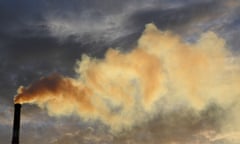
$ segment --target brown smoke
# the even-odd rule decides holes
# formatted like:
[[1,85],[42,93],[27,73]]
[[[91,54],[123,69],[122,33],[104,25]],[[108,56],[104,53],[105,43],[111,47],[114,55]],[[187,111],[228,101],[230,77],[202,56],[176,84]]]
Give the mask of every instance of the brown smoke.
[[[168,31],[159,31],[154,24],[147,24],[145,30],[139,40],[136,48],[126,54],[114,49],[109,49],[106,54],[104,59],[96,59],[83,55],[81,60],[77,62],[78,66],[76,70],[80,77],[73,79],[55,74],[45,77],[34,83],[26,88],[20,87],[17,95],[14,100],[15,103],[32,103],[48,110],[49,114],[57,116],[75,114],[86,120],[92,119],[94,120],[98,119],[112,128],[112,130],[120,130],[123,128],[128,128],[139,123],[146,121],[163,109],[167,111],[171,110],[183,105],[187,105],[197,111],[202,111],[209,103],[215,103],[223,107],[230,108],[234,102],[236,103],[240,100],[236,97],[240,96],[240,87],[239,65],[229,60],[231,54],[225,47],[225,41],[212,32],[204,33],[196,43],[188,43],[183,41],[181,37]],[[236,121],[235,111],[240,110],[237,106],[231,109],[232,115]],[[166,103],[163,105],[163,99]]]

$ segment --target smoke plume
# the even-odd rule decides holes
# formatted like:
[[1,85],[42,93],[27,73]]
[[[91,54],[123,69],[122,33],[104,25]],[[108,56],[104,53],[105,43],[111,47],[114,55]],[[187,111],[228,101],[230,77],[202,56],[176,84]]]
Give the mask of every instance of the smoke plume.
[[[233,130],[233,123],[237,125],[234,129],[239,131],[240,127],[237,123],[240,118],[235,114],[240,110],[239,105],[240,87],[239,65],[236,61],[237,58],[232,56],[231,52],[227,50],[224,40],[212,32],[206,32],[194,43],[189,43],[182,40],[180,36],[168,31],[159,31],[154,24],[148,24],[138,41],[137,46],[132,50],[128,52],[122,52],[116,49],[109,49],[106,53],[104,59],[98,59],[83,55],[81,60],[78,60],[76,70],[78,78],[71,78],[55,74],[40,79],[27,87],[19,87],[17,95],[14,100],[15,103],[28,103],[37,104],[39,107],[47,109],[49,115],[55,116],[78,115],[81,119],[88,120],[99,120],[109,126],[113,131],[117,131],[131,127],[147,121],[162,111],[169,112],[176,110],[181,107],[188,107],[197,112],[206,109],[207,106],[213,103],[225,109],[229,109],[229,113],[223,121],[229,125],[221,128],[226,129]],[[214,140],[223,138],[228,134],[223,134],[211,139]]]

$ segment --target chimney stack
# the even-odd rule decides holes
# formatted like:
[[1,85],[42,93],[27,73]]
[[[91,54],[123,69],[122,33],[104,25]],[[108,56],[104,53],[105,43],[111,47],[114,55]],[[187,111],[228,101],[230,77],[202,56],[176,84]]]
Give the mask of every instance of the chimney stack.
[[14,114],[13,129],[12,144],[19,144],[19,135],[20,129],[19,131],[20,125],[20,120],[21,108],[21,104],[14,104]]

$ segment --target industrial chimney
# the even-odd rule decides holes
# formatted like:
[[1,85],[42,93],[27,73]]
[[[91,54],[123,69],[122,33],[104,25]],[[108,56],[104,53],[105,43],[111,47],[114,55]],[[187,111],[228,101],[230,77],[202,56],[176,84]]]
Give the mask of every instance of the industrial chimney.
[[20,125],[20,118],[21,108],[21,104],[15,104],[14,107],[14,114],[13,129],[12,144],[19,144],[19,135],[20,129],[19,131]]

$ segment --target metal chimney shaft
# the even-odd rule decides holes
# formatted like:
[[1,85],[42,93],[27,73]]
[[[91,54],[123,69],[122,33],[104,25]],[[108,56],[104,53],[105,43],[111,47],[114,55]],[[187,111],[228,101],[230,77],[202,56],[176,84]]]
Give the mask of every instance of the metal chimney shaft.
[[20,128],[19,130],[20,126],[20,122],[21,108],[21,104],[14,104],[14,114],[13,129],[12,144],[19,144],[19,136]]

